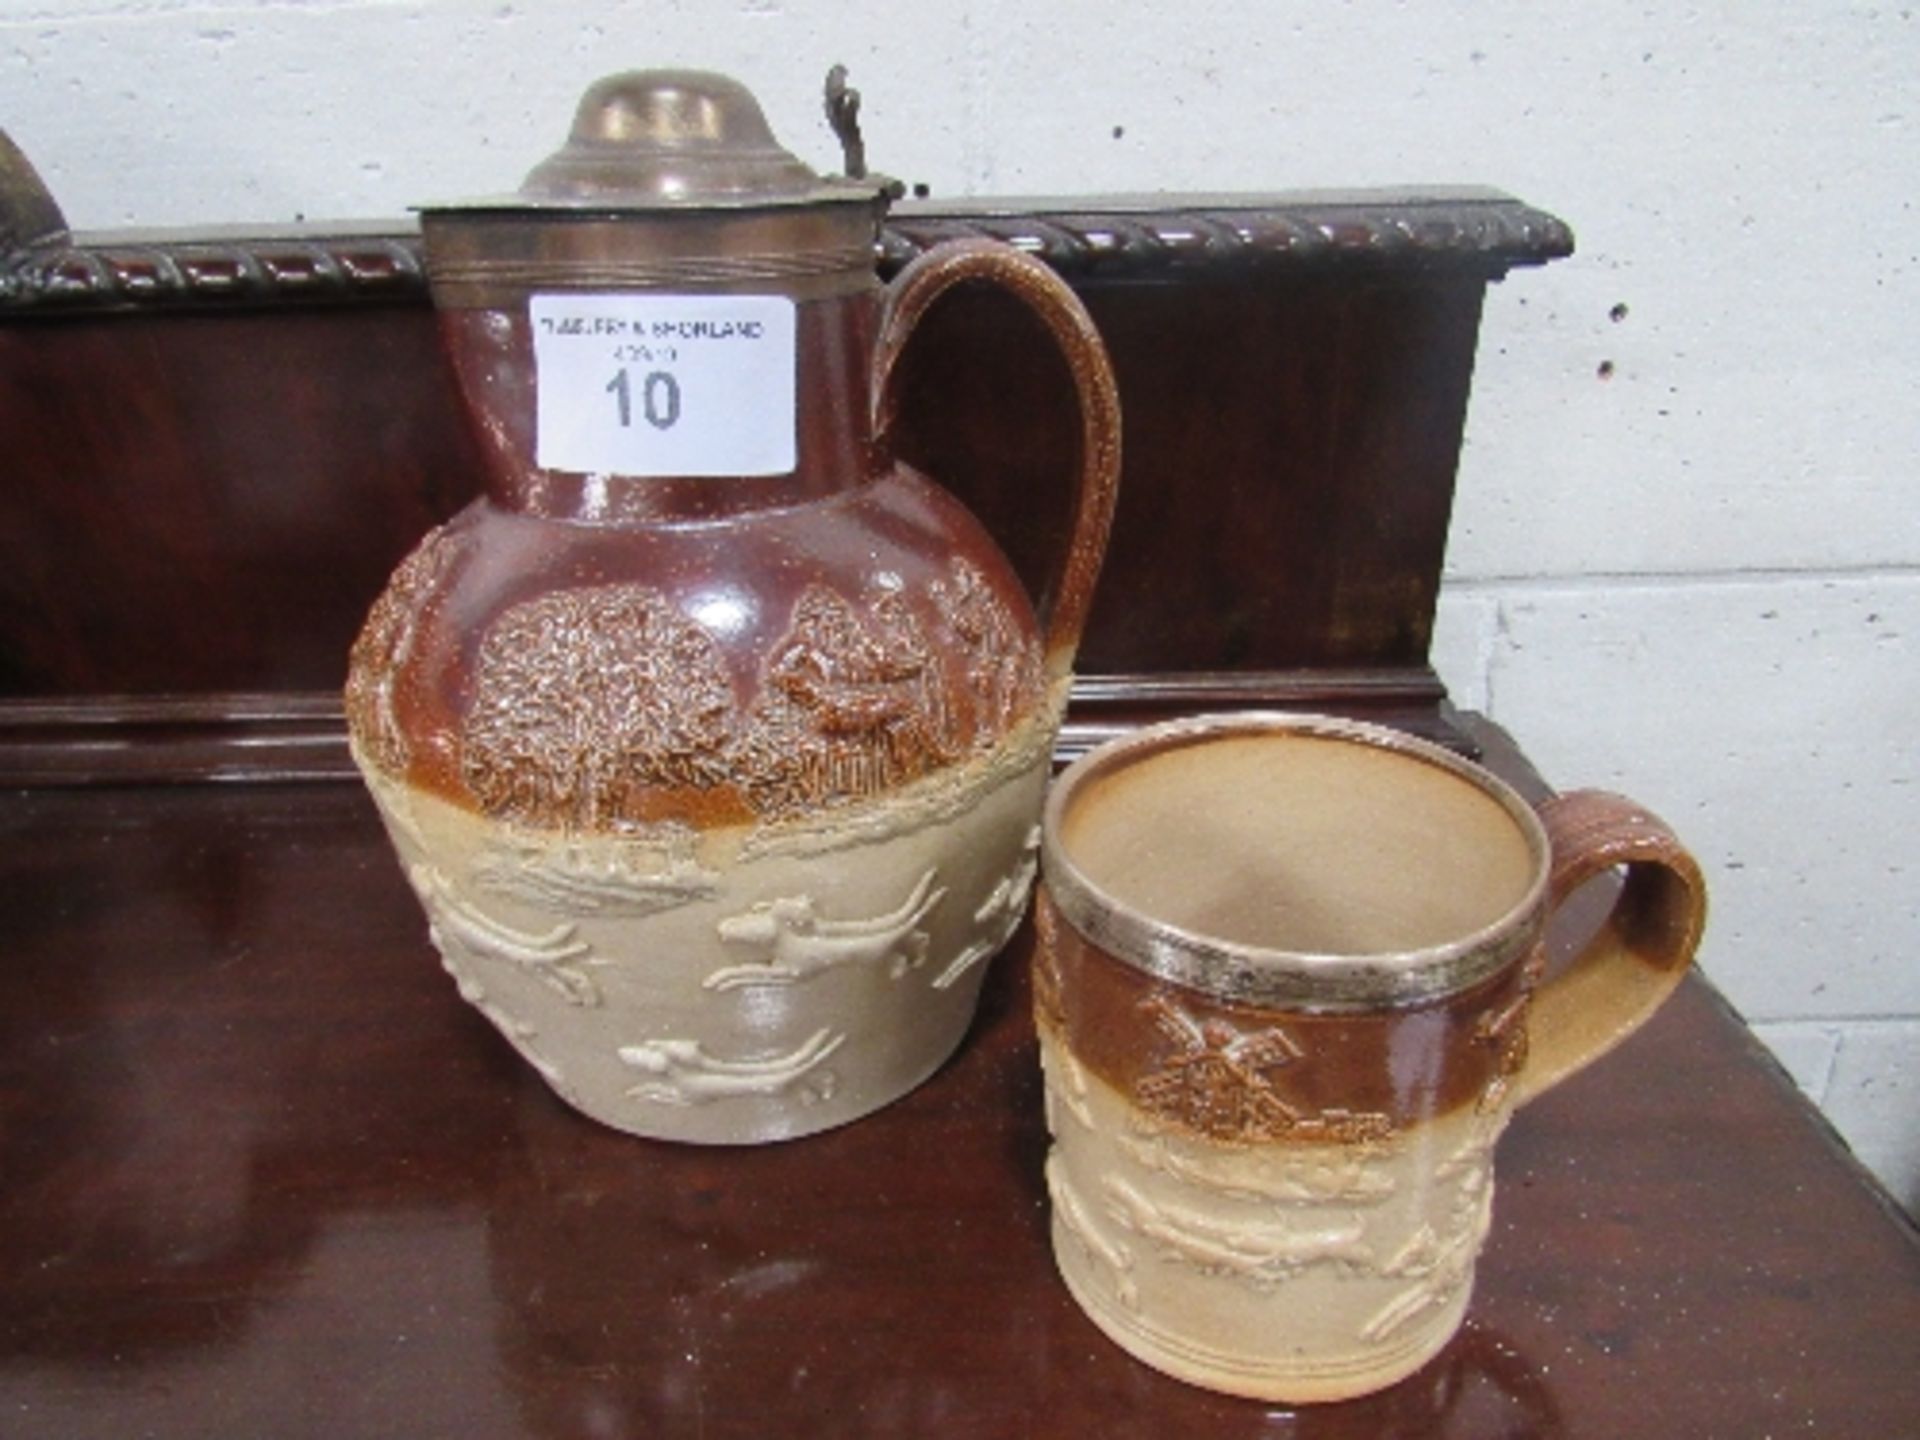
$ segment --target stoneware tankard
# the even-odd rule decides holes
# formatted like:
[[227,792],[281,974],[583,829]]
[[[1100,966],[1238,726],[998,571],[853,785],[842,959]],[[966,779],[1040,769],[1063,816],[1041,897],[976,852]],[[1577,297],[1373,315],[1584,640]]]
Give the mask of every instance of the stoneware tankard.
[[[1179,1378],[1221,1391],[1292,1403],[1344,1399],[1393,1384],[1433,1357],[1461,1325],[1492,1211],[1494,1145],[1514,1108],[1595,1058],[1650,1016],[1687,969],[1704,924],[1704,886],[1696,863],[1660,820],[1615,794],[1572,792],[1534,808],[1494,776],[1445,750],[1390,730],[1327,718],[1250,714],[1172,723],[1109,744],[1069,767],[1047,805],[1034,990],[1052,1149],[1046,1164],[1056,1264],[1073,1296],[1098,1327],[1133,1355]],[[1625,878],[1603,926],[1566,966],[1544,967],[1548,917],[1575,889],[1618,866]]]
[[[485,471],[483,496],[418,544],[374,606],[352,652],[346,700],[353,749],[457,989],[571,1105],[636,1135],[728,1144],[795,1137],[849,1121],[897,1098],[939,1067],[966,1031],[987,962],[1020,922],[1037,864],[1040,806],[1077,644],[1104,548],[1118,469],[1119,418],[1110,367],[1086,311],[1047,268],[1003,245],[964,241],[920,255],[884,290],[874,274],[879,222],[894,186],[865,175],[848,125],[849,177],[823,179],[775,143],[751,94],[715,74],[661,71],[613,75],[585,93],[568,142],[510,195],[423,210],[428,281]],[[1081,470],[1046,630],[997,546],[962,505],[892,454],[896,363],[922,315],[951,286],[974,279],[1000,284],[1033,309],[1065,354],[1081,403]],[[850,116],[850,94],[830,83],[829,112]]]

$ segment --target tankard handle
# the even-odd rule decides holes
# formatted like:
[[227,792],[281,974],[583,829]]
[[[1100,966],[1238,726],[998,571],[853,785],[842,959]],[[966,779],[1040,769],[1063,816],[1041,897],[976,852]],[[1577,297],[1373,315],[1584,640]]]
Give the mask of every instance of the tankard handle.
[[1044,637],[1046,674],[1051,682],[1070,674],[1099,573],[1115,502],[1121,453],[1120,412],[1112,368],[1093,322],[1078,297],[1044,263],[1000,242],[974,238],[942,243],[912,260],[890,285],[875,347],[871,398],[873,439],[881,453],[888,453],[899,405],[895,376],[898,362],[917,324],[936,300],[957,284],[976,279],[991,281],[1012,293],[1035,312],[1060,347],[1070,369],[1081,412],[1081,455],[1072,534],[1052,580],[1053,602]]
[[1522,1105],[1601,1056],[1643,1024],[1678,985],[1694,955],[1706,922],[1705,882],[1697,862],[1663,821],[1625,797],[1601,791],[1576,791],[1554,797],[1538,807],[1553,852],[1547,894],[1550,914],[1589,881],[1616,867],[1624,867],[1624,882],[1601,928],[1578,955],[1538,984],[1528,1022],[1529,1054],[1518,1079],[1517,1100]]

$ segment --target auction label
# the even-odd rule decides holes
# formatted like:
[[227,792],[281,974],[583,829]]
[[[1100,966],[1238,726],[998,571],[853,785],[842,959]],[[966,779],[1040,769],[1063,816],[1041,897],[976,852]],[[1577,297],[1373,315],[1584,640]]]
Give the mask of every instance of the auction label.
[[536,376],[536,462],[542,468],[584,473],[638,476],[759,476],[791,473],[796,467],[796,326],[794,301],[782,296],[632,294],[542,294],[529,297]]

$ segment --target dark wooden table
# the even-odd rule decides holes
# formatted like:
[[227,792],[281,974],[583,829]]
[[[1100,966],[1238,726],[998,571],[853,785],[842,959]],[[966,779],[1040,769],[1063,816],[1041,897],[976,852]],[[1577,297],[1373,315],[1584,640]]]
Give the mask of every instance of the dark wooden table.
[[1519,1117],[1502,1144],[1495,1226],[1466,1330],[1426,1372],[1377,1398],[1297,1414],[1192,1390],[1125,1359],[1079,1315],[1052,1273],[1040,1170],[1044,1147],[1022,937],[995,966],[975,1032],[936,1080],[876,1118],[794,1145],[716,1152],[624,1138],[567,1110],[455,994],[358,787],[316,784],[17,792],[0,801],[0,1436],[1287,1436],[1899,1437],[1920,1434],[1920,1242],[1714,992],[1693,981],[1641,1037]]

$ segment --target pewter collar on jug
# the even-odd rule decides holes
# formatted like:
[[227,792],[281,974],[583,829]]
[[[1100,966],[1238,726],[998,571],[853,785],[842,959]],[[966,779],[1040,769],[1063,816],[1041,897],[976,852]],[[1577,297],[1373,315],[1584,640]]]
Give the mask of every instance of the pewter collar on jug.
[[[434,297],[441,306],[485,307],[523,288],[673,287],[717,290],[775,283],[812,297],[870,281],[880,218],[899,186],[882,175],[821,176],[777,143],[754,96],[738,81],[707,71],[667,69],[623,71],[591,86],[579,104],[567,143],[532,169],[517,192],[420,206]],[[853,115],[858,95],[829,76],[827,108],[846,149],[850,171],[865,171]]]

